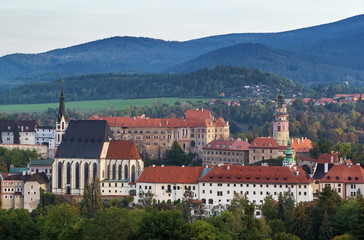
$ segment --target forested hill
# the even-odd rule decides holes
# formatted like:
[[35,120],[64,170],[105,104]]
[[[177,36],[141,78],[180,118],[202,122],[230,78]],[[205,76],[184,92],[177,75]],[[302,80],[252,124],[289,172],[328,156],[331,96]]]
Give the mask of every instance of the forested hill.
[[[313,73],[306,76],[305,82],[315,82],[319,79],[326,79],[331,82],[331,76],[327,77],[326,72],[340,73],[342,64],[349,69],[364,70],[363,58],[364,24],[364,14],[333,23],[307,28],[277,33],[244,33],[221,35],[182,42],[157,40],[157,39],[129,37],[114,37],[38,54],[14,54],[0,57],[0,89],[8,88],[26,83],[55,80],[60,78],[85,74],[106,73],[165,73],[173,67],[184,63],[215,50],[243,43],[260,43],[276,49],[287,50],[286,54],[293,59],[301,55],[305,55],[306,63],[302,65],[301,72],[308,71]],[[348,79],[342,77],[343,74],[335,74],[334,79],[347,80],[352,81],[362,81],[359,74],[358,79],[356,72],[349,74]],[[332,64],[323,70],[319,67],[311,68],[316,62],[318,58],[321,64]],[[246,65],[257,68],[253,63],[259,63],[251,57],[252,62]],[[300,78],[296,79],[292,77],[293,80],[303,80]],[[334,71],[329,70],[335,67]],[[295,65],[295,61],[290,64]]]
[[[64,82],[65,92],[67,101],[109,99],[114,99],[168,97],[216,97],[223,91],[228,97],[232,94],[243,94],[242,91],[245,85],[254,85],[261,84],[270,86],[271,92],[274,98],[278,92],[273,89],[278,89],[281,82],[286,89],[294,88],[292,81],[286,78],[277,76],[273,74],[261,72],[260,70],[255,69],[219,66],[211,70],[203,69],[192,73],[176,74],[146,74],[142,75],[134,74],[109,74],[87,75],[76,77],[67,78]],[[0,104],[31,103],[39,103],[58,102],[60,93],[60,81],[48,82],[23,85],[10,90],[3,91],[0,95]]]
[[[348,80],[352,84],[360,85],[364,83],[364,71],[354,70],[350,68],[335,66],[323,63],[314,59],[308,59],[305,57],[300,57],[296,54],[285,50],[276,49],[259,43],[246,43],[227,47],[216,50],[203,55],[195,59],[170,69],[174,72],[186,72],[195,71],[202,68],[213,68],[219,65],[244,66],[251,68],[257,68],[263,71],[275,73],[295,80],[307,85],[314,83],[325,82],[340,82]],[[311,46],[310,50],[313,51]],[[314,54],[318,55],[319,53]]]

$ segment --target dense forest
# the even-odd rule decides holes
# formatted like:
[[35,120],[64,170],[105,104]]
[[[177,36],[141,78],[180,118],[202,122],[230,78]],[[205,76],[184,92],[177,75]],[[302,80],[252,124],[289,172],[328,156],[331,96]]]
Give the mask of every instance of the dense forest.
[[237,194],[225,210],[212,209],[212,214],[207,216],[207,210],[204,204],[194,200],[192,191],[186,190],[181,201],[156,202],[153,198],[153,194],[141,192],[138,204],[132,204],[132,197],[127,197],[121,200],[117,199],[102,201],[99,191],[93,191],[99,184],[97,180],[92,186],[86,187],[81,203],[67,203],[60,197],[50,193],[42,193],[40,203],[37,209],[30,213],[24,209],[0,210],[0,239],[40,239],[44,240],[65,239],[69,240],[76,239],[152,239],[241,240],[261,240],[265,239],[280,240],[332,240],[358,240],[364,238],[364,202],[363,197],[359,192],[356,199],[343,200],[336,192],[328,187],[324,188],[318,199],[311,202],[296,203],[292,195],[288,192],[279,195],[278,201],[273,201],[272,196],[267,196],[261,208],[263,216],[255,219],[255,212],[256,206],[245,197]]
[[[209,97],[213,98],[218,97],[222,91],[228,96],[232,94],[242,94],[242,90],[245,85],[252,85],[263,84],[270,87],[270,89],[278,89],[281,83],[285,90],[295,90],[300,91],[304,88],[299,84],[294,85],[291,80],[255,69],[250,69],[243,67],[226,67],[220,66],[211,70],[203,69],[192,73],[178,74],[147,74],[143,75],[131,74],[107,74],[91,75],[67,78],[64,85],[67,102],[68,101],[112,99],[149,98],[160,97]],[[12,89],[2,91],[0,95],[0,104],[35,103],[41,103],[58,102],[60,93],[60,81],[48,82],[23,85]],[[278,93],[273,91],[274,94]]]

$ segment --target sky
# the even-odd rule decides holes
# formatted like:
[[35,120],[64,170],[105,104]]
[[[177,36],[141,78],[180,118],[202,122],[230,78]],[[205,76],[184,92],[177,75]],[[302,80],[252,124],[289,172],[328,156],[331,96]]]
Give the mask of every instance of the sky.
[[224,0],[0,0],[0,56],[15,53],[37,53],[115,36],[125,36],[148,37],[161,39],[182,41],[214,35],[233,33],[260,32],[278,32],[328,23],[364,13],[364,0]]

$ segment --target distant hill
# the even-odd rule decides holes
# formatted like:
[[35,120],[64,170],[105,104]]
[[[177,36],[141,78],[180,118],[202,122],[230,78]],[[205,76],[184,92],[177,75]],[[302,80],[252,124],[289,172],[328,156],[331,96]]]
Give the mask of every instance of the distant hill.
[[296,80],[304,84],[308,84],[320,82],[341,82],[344,80],[359,84],[364,81],[364,71],[354,70],[347,68],[325,64],[321,63],[315,59],[308,59],[299,56],[295,53],[277,49],[256,43],[245,43],[219,49],[205,54],[178,66],[171,68],[171,71],[176,72],[188,72],[195,71],[202,68],[214,68],[219,65],[232,66],[244,66],[250,68],[257,68],[266,72],[270,72]]
[[[287,51],[285,56],[293,58],[304,55],[306,64],[301,66],[310,66],[317,63],[333,65],[335,68],[342,65],[349,69],[356,69],[363,70],[362,39],[364,32],[364,15],[360,15],[337,22],[301,29],[277,33],[242,33],[214,36],[182,42],[157,40],[157,39],[129,37],[114,37],[38,54],[12,54],[0,58],[0,89],[8,88],[26,83],[57,80],[64,76],[74,76],[86,74],[107,73],[162,73],[169,72],[173,67],[188,62],[212,51],[243,43],[260,43],[273,48]],[[320,79],[331,81],[332,77],[328,78],[324,71],[315,71],[311,68],[306,70],[312,72],[304,82],[314,82]],[[362,80],[360,75],[352,80],[358,82]],[[341,80],[343,75],[348,75],[344,73],[335,77]],[[292,79],[302,81],[301,77]],[[355,49],[361,49],[357,53]],[[340,72],[339,68],[334,72]],[[260,67],[248,64],[253,67]]]
[[[152,98],[169,97],[217,98],[222,91],[228,96],[232,94],[239,95],[243,97],[247,94],[242,92],[245,85],[253,85],[262,84],[272,89],[263,96],[268,99],[268,97],[275,98],[279,88],[280,83],[284,84],[284,88],[292,90],[300,86],[294,86],[291,80],[255,69],[241,68],[228,66],[224,67],[220,66],[213,69],[203,69],[192,73],[172,74],[106,74],[86,75],[67,78],[64,82],[66,100],[71,101],[113,99]],[[4,91],[0,95],[0,104],[43,103],[58,102],[60,94],[60,81],[47,82],[28,84]]]

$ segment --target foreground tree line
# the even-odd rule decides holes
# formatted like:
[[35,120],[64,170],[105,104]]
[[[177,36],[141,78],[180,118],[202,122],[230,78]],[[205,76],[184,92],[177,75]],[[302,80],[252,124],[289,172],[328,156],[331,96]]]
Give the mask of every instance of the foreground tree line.
[[142,194],[138,205],[131,206],[132,198],[124,198],[123,200],[113,199],[107,202],[102,202],[96,185],[87,187],[81,203],[66,203],[54,194],[43,193],[38,208],[30,213],[24,209],[0,210],[0,239],[79,239],[202,239],[220,239],[233,240],[238,239],[261,240],[265,239],[282,240],[317,239],[323,240],[330,239],[364,239],[364,200],[360,193],[357,199],[342,200],[337,193],[329,188],[325,188],[317,201],[295,204],[290,192],[279,196],[278,202],[273,201],[271,197],[267,197],[262,209],[263,217],[256,219],[254,215],[256,207],[254,203],[249,202],[247,198],[236,195],[225,211],[213,211],[213,215],[207,216],[204,205],[193,200],[193,195],[186,191],[181,202],[157,202],[153,200],[153,195],[149,193]]

